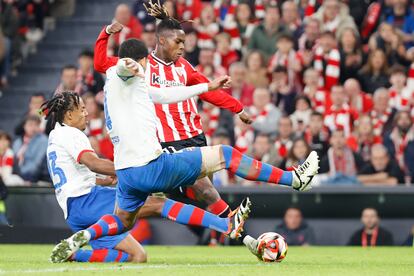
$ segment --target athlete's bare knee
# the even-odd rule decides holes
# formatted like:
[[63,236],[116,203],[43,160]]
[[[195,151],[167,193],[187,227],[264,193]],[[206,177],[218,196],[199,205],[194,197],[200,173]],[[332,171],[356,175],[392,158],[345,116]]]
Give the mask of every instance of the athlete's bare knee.
[[213,185],[208,177],[204,177],[204,178],[197,180],[195,184],[192,187],[194,192],[197,199],[202,201],[208,205],[212,204],[220,199],[220,196],[216,189],[215,189]]
[[211,146],[203,147],[201,148],[202,158],[202,175],[205,176],[208,174],[221,170],[225,168],[225,161],[223,157],[222,156],[222,147],[221,145],[217,145],[215,146]]
[[144,250],[144,252],[140,252],[136,254],[135,253],[130,256],[130,262],[135,263],[146,263],[147,261],[147,254]]

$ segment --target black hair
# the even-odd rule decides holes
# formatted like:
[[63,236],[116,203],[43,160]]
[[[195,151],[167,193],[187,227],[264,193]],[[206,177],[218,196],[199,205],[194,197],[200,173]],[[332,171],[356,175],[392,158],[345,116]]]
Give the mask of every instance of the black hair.
[[310,98],[308,96],[304,95],[298,95],[295,99],[295,107],[296,105],[299,100],[303,100],[307,103],[310,108],[312,108],[312,104]]
[[67,69],[72,70],[73,70],[77,71],[77,67],[75,65],[69,64],[67,65],[66,65],[62,68],[61,72],[65,71],[63,70],[69,70]]
[[79,107],[80,102],[80,98],[78,94],[74,92],[65,92],[60,93],[56,94],[49,100],[44,102],[41,106],[39,113],[45,116],[47,120],[51,120],[52,129],[57,121],[61,126],[63,123],[64,117],[67,111],[71,111]]
[[159,34],[165,30],[183,30],[182,26],[181,25],[181,24],[186,21],[181,22],[174,18],[170,16],[165,6],[160,4],[160,0],[157,0],[157,3],[155,3],[151,0],[147,3],[144,3],[144,6],[149,15],[155,18],[160,20],[156,27],[156,33]]
[[78,57],[88,57],[93,59],[94,57],[94,52],[89,49],[85,49],[81,51]]
[[148,56],[148,50],[144,42],[140,40],[132,38],[127,40],[126,40],[120,45],[118,53],[118,57],[121,58],[130,58],[136,61],[138,61],[142,59],[143,58]]
[[311,118],[313,116],[317,116],[323,118],[323,114],[319,112],[315,111],[314,110],[311,114]]
[[273,71],[273,73],[283,73],[288,74],[288,71],[286,67],[281,65],[278,65]]
[[6,131],[0,130],[0,139],[4,139],[8,140],[11,145],[12,141],[11,137]]

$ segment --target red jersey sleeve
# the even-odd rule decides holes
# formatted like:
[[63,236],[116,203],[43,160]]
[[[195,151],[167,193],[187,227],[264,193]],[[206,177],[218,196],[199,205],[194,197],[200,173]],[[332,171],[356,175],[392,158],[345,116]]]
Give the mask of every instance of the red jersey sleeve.
[[[243,107],[242,103],[224,91],[222,90],[215,90],[217,91],[212,91],[201,94],[199,97],[202,100],[210,103],[216,106],[221,108],[226,109],[234,113],[238,113],[242,111]],[[188,78],[187,82],[187,86],[195,85],[202,83],[208,83],[209,81],[205,76],[194,69],[189,63],[185,61],[185,65],[187,73]]]
[[107,69],[108,69],[116,64],[118,60],[118,57],[108,57],[107,54],[107,49],[109,36],[111,36],[106,33],[106,26],[105,26],[99,35],[97,40],[96,40],[94,52],[94,66],[95,70],[101,73],[105,73]]

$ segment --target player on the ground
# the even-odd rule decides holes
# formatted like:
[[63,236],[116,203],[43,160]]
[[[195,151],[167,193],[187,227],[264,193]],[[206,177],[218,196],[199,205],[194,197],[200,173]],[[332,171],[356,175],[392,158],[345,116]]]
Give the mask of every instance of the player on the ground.
[[[150,86],[162,88],[166,87],[187,86],[208,82],[207,78],[193,68],[187,60],[183,58],[185,35],[180,22],[169,16],[165,8],[149,0],[147,10],[150,15],[160,20],[156,28],[157,42],[155,51],[149,54],[148,59],[149,64],[148,69],[147,81]],[[179,103],[167,104],[155,104],[157,119],[157,127],[159,140],[163,149],[173,152],[189,147],[196,147],[207,146],[206,138],[202,130],[200,115],[198,113],[195,99],[191,98]],[[182,192],[185,196],[189,196],[193,199],[206,203],[208,211],[226,218],[230,210],[228,204],[222,199],[208,177],[197,180],[195,184],[190,187],[181,187],[172,193],[177,196]],[[107,57],[106,53],[109,36],[122,30],[123,26],[119,23],[115,22],[102,30],[96,42],[94,64],[97,71],[104,73],[118,61],[118,57]],[[224,91],[215,91],[200,95],[199,98],[212,104],[238,114],[241,120],[246,123],[251,123],[251,119],[243,109],[243,105],[237,100]],[[171,93],[166,91],[162,92]]]
[[[96,177],[96,173],[115,176],[115,169],[112,161],[99,158],[94,152],[86,135],[82,132],[86,126],[86,119],[87,113],[82,99],[75,93],[64,92],[56,95],[50,100],[43,104],[44,112],[47,118],[51,119],[54,127],[49,136],[49,142],[47,152],[47,158],[50,175],[56,190],[56,197],[64,213],[65,218],[73,232],[85,229],[95,223],[103,216],[114,211],[116,189],[105,187],[97,185],[109,185],[113,183],[113,178],[100,179]],[[229,219],[219,217],[193,206],[180,203],[169,199],[154,197],[148,197],[144,205],[137,214],[138,218],[153,216],[159,216],[170,219],[183,224],[208,227],[226,233],[230,230]],[[126,231],[120,235],[104,237],[91,241],[92,250],[80,250],[71,255],[69,260],[81,262],[146,262],[146,256],[145,249]],[[221,80],[208,84],[212,86],[218,84]],[[152,96],[157,99],[158,95],[154,92]],[[177,212],[178,207],[183,209]],[[191,95],[195,94],[191,90]]]
[[[120,59],[116,65],[107,70],[107,78],[105,86],[105,98],[104,105],[106,121],[109,134],[114,145],[114,161],[118,183],[116,196],[117,204],[113,215],[105,215],[95,224],[86,229],[76,233],[56,246],[52,253],[52,259],[59,261],[66,260],[81,247],[90,241],[106,236],[116,235],[124,232],[133,226],[137,214],[147,198],[151,193],[168,191],[175,188],[192,185],[197,179],[220,170],[226,169],[239,176],[249,180],[261,181],[289,186],[301,191],[310,188],[311,181],[320,166],[317,154],[313,151],[301,166],[292,171],[285,171],[254,159],[242,154],[230,146],[221,145],[210,147],[190,148],[171,154],[163,152],[157,138],[157,127],[155,109],[153,102],[158,100],[149,92],[145,79],[136,75],[149,74],[151,70],[145,70],[147,63],[147,49],[142,41],[131,39],[121,43],[119,54]],[[239,207],[230,224],[231,229],[228,233],[231,238],[237,238],[241,237],[244,221],[250,210],[247,199]],[[168,213],[176,214],[181,212],[183,206],[169,206]],[[176,99],[180,97],[180,93],[176,93],[164,97]],[[242,239],[254,240],[249,235]]]

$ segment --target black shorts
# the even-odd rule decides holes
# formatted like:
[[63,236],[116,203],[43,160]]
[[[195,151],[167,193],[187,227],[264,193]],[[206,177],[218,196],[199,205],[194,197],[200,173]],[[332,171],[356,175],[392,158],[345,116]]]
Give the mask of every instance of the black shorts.
[[[207,146],[207,142],[204,133],[188,139],[178,141],[168,142],[161,142],[161,145],[164,151],[171,153],[176,152],[185,148],[194,147],[200,147]],[[184,201],[185,203],[189,203],[188,198],[193,199],[188,193],[188,187],[181,187],[171,191],[167,193],[171,199],[180,201]]]
[[173,153],[182,149],[192,147],[200,147],[207,146],[207,143],[205,135],[203,133],[188,139],[178,141],[168,142],[161,142],[161,145],[164,150]]

